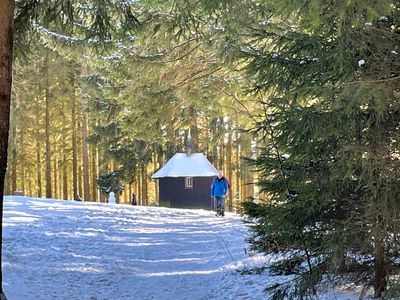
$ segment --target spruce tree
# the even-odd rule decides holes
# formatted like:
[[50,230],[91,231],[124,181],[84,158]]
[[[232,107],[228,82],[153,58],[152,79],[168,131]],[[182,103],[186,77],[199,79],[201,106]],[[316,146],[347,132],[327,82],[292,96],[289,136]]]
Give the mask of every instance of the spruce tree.
[[260,157],[253,161],[260,172],[260,187],[270,198],[264,202],[247,202],[244,207],[253,231],[251,243],[255,249],[268,253],[284,253],[284,258],[270,268],[271,274],[294,274],[291,281],[267,287],[273,299],[300,299],[315,296],[317,288],[329,282],[333,284],[345,281],[362,283],[367,287],[373,287],[375,297],[381,297],[389,287],[389,278],[396,273],[399,244],[400,190],[398,182],[400,161],[398,152],[400,60],[399,56],[400,34],[399,1],[352,1],[342,2],[322,1],[275,1],[271,6],[273,18],[260,23],[252,29],[253,40],[241,48],[244,61],[248,63],[247,70],[253,81],[251,89],[263,99],[264,111],[261,120],[254,130],[264,136]]

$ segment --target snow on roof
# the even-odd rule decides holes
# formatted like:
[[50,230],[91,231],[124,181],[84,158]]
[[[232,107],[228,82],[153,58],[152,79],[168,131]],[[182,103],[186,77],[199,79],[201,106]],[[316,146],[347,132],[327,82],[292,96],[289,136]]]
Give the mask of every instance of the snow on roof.
[[192,153],[189,157],[184,153],[176,153],[160,170],[153,174],[152,178],[173,177],[209,177],[218,175],[218,171],[208,160],[202,153]]

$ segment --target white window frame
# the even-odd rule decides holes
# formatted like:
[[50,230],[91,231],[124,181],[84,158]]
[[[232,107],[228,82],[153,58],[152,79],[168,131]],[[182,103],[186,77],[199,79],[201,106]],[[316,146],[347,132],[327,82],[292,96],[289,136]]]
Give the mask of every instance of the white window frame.
[[193,189],[193,177],[185,177],[185,189]]

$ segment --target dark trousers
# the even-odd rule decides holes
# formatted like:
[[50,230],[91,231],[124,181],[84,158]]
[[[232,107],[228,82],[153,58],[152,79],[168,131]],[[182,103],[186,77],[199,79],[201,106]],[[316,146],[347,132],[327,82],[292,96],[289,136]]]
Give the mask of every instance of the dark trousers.
[[216,206],[217,210],[224,210],[224,202],[225,198],[223,197],[215,197],[216,201]]

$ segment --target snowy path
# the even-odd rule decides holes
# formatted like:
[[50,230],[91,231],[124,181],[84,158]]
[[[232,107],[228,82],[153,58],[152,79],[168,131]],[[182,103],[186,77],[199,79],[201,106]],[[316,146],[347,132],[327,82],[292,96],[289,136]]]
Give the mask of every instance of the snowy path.
[[[3,254],[4,289],[9,300],[55,300],[59,299],[78,300],[209,300],[213,299],[232,300],[254,300],[270,298],[262,290],[268,285],[286,277],[262,275],[240,275],[235,270],[254,267],[279,258],[274,256],[266,257],[259,255],[248,257],[245,253],[245,239],[247,232],[239,216],[229,213],[223,218],[215,217],[212,212],[200,210],[186,210],[77,202],[9,196],[5,198]],[[358,299],[357,295],[330,291],[318,296],[318,300],[347,299]]]
[[262,286],[251,281],[246,284],[246,277],[236,274],[230,269],[243,264],[242,260],[246,259],[244,251],[244,235],[246,231],[238,216],[231,214],[224,218],[217,218],[211,212],[198,210],[183,210],[73,202],[20,197],[6,197],[4,225],[4,272],[5,290],[10,300],[45,299],[175,299],[254,299],[255,293],[261,293]]

